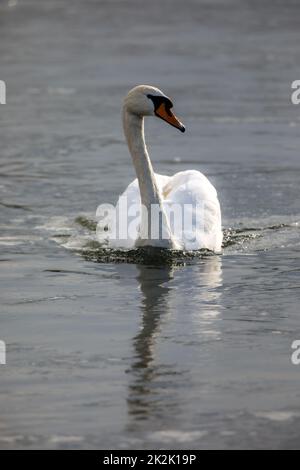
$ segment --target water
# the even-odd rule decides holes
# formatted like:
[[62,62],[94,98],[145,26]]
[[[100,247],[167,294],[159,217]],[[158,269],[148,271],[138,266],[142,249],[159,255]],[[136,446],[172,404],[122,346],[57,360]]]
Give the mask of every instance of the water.
[[[125,1],[0,1],[0,78],[7,83],[7,105],[0,107],[0,234],[1,320],[0,339],[7,343],[7,366],[1,366],[0,409],[0,448],[300,448],[300,368],[291,364],[292,342],[300,338],[299,317],[299,258],[300,107],[290,105],[291,82],[299,78],[299,47],[300,7],[298,1],[197,0],[145,3],[141,9],[137,0]],[[121,99],[130,88],[140,82],[160,86],[175,101],[175,110],[188,129],[183,136],[157,119],[147,120],[147,138],[156,171],[169,174],[191,167],[203,171],[217,187],[222,205],[225,244],[223,256],[206,256],[158,265],[141,260],[102,258],[93,245],[93,234],[83,221],[92,219],[99,203],[114,203],[134,175],[122,133],[120,114]]]

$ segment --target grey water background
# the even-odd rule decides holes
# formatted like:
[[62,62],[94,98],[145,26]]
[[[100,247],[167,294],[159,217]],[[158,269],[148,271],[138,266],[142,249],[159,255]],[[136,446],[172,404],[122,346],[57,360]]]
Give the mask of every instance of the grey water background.
[[[291,104],[291,83],[299,78],[300,4],[295,0],[201,0],[140,2],[136,0],[72,0],[0,0],[0,79],[7,83],[7,105],[0,105],[0,282],[1,290],[0,339],[7,343],[7,366],[0,366],[0,448],[159,448],[163,449],[242,448],[300,448],[300,366],[291,365],[292,342],[300,338],[299,315],[299,256],[300,108]],[[188,128],[184,136],[158,119],[146,120],[147,139],[156,172],[171,174],[190,167],[203,171],[217,187],[222,207],[224,229],[231,229],[224,253],[180,266],[152,266],[131,264],[94,263],[82,255],[93,234],[78,222],[78,216],[92,217],[101,202],[116,203],[117,197],[135,176],[122,133],[120,113],[121,100],[131,87],[140,83],[156,84],[174,99],[175,110]]]

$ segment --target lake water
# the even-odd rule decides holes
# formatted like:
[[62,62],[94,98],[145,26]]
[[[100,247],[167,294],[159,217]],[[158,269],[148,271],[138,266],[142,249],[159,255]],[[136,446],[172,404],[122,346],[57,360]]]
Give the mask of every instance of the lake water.
[[[300,4],[295,0],[196,0],[141,3],[137,0],[78,1],[0,0],[0,77],[7,85],[7,105],[0,105],[0,248],[1,315],[0,338],[7,344],[7,366],[0,365],[0,448],[108,448],[112,449],[300,448],[300,366],[291,365],[292,342],[300,338],[299,313],[300,210],[299,197],[300,169],[300,108],[291,104],[291,83],[299,78]],[[204,257],[163,266],[98,259],[93,250],[93,233],[84,221],[93,218],[100,202],[113,203],[135,175],[122,133],[120,113],[121,100],[131,87],[140,83],[156,85],[173,98],[175,110],[188,128],[184,135],[156,119],[147,119],[146,134],[156,172],[170,174],[189,168],[202,170],[219,190],[226,240],[223,255]]]

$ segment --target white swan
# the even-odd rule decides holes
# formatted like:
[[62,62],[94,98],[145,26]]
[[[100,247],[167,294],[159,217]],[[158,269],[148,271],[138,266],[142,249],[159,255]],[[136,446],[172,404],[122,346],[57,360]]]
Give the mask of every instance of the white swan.
[[[119,224],[129,223],[132,212],[130,208],[139,207],[139,214],[135,221],[137,230],[133,236],[116,237],[114,229],[106,234],[109,246],[128,248],[150,246],[172,249],[189,250],[207,249],[216,252],[220,252],[222,243],[221,215],[220,206],[215,188],[203,174],[195,170],[182,171],[171,177],[155,174],[147,150],[144,138],[144,116],[157,116],[183,132],[185,128],[171,111],[173,105],[170,99],[156,87],[141,85],[132,89],[125,98],[123,109],[123,121],[124,131],[135,169],[137,177],[127,188],[120,197],[116,209],[118,216]],[[124,209],[124,200],[127,201],[127,208]],[[115,229],[118,222],[114,219]],[[178,211],[178,207],[181,211],[181,216]]]

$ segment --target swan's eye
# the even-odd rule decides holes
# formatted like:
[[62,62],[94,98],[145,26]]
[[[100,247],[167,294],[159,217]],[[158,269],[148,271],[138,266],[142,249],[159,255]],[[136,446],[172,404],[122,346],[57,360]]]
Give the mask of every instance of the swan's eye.
[[165,106],[165,108],[168,113],[170,113],[170,109],[173,108],[173,104],[171,100],[168,98],[164,96],[160,96],[148,94],[147,97],[152,100],[152,101],[154,105],[154,110],[156,111],[163,103]]
[[167,109],[171,109],[173,108],[173,104],[171,100],[167,98],[165,100],[165,104]]

